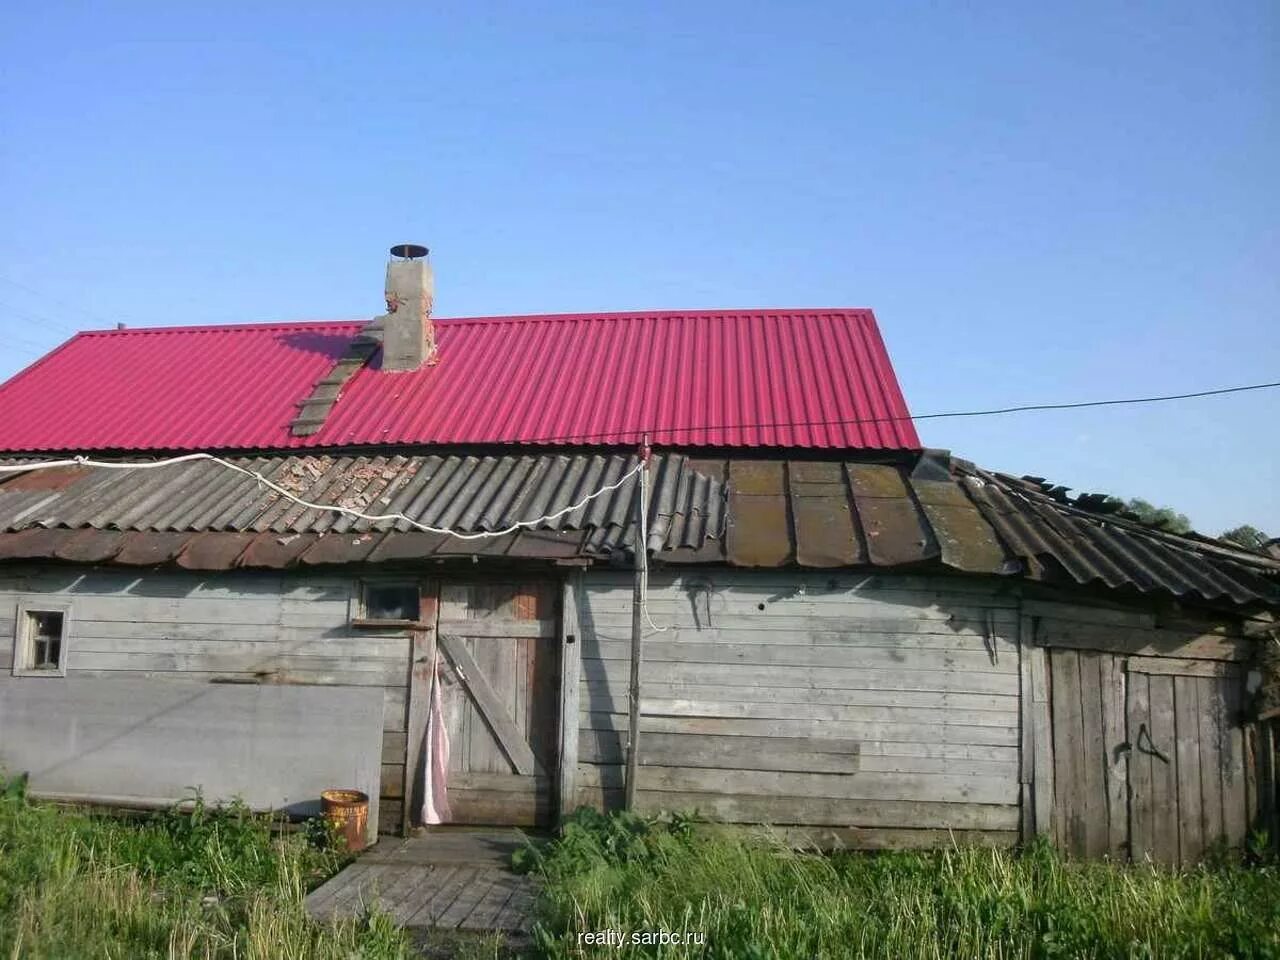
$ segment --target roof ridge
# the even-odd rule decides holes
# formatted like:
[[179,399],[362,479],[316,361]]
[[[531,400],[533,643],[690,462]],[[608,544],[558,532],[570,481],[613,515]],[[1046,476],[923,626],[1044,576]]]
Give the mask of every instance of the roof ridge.
[[[871,317],[875,315],[870,307],[775,307],[777,308],[677,309],[501,315],[458,317],[433,317],[435,322],[451,326],[458,325],[586,321],[663,320],[698,318],[792,317],[806,315],[837,315]],[[235,332],[306,328],[334,328],[366,325],[372,318],[334,320],[292,320],[201,324],[93,329],[78,332],[76,336],[127,336],[131,335],[194,332]]]
[[97,337],[110,336],[123,336],[141,334],[160,334],[194,332],[227,332],[260,331],[276,329],[362,327],[370,320],[354,319],[350,320],[313,320],[244,322],[221,324],[217,323],[142,327],[127,327],[111,329],[99,329],[79,331],[75,336]]

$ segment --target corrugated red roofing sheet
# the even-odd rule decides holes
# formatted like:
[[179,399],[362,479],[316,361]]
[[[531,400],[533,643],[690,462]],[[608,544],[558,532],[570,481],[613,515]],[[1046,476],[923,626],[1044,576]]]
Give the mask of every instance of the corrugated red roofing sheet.
[[303,323],[140,329],[81,333],[0,387],[0,451],[285,449],[377,444],[635,444],[643,434],[663,446],[917,449],[920,445],[873,315],[869,309],[595,314],[436,320],[440,362],[409,373],[383,373],[377,355],[350,380],[319,433],[292,437],[288,426],[316,383],[331,369],[363,322]]

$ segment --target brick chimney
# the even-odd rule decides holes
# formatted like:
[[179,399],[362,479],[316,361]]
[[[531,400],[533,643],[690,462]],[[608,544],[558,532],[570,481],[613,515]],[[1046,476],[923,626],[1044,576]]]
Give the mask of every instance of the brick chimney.
[[433,301],[434,283],[427,248],[416,244],[400,244],[390,248],[391,258],[387,265],[385,291],[387,313],[374,322],[383,329],[383,349],[382,370],[394,372],[415,370],[434,361],[436,356],[434,329],[430,316]]

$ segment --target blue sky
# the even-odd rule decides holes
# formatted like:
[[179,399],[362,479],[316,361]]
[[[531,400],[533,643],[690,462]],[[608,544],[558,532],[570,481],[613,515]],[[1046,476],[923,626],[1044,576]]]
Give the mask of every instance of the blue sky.
[[[914,413],[1175,392],[1280,378],[1280,7],[1271,2],[1078,4],[624,3],[541,5],[180,5],[69,5],[52,2],[0,14],[0,378],[17,371],[77,328],[356,317],[379,313],[385,247],[404,238],[433,247],[439,316],[682,307],[873,306]],[[921,423],[924,440],[990,467],[1173,505],[1209,534],[1244,521],[1280,534],[1280,390],[1162,405]]]

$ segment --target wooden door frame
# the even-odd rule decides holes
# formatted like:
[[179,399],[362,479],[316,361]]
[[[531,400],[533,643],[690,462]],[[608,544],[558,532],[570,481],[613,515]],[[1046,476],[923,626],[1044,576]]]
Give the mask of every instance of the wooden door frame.
[[579,677],[581,657],[578,631],[577,604],[583,578],[583,569],[575,568],[557,576],[555,572],[540,574],[502,572],[465,576],[434,575],[420,579],[420,628],[410,631],[411,644],[407,695],[406,746],[401,833],[407,837],[416,827],[413,811],[422,804],[420,792],[422,749],[428,719],[430,690],[437,647],[441,589],[446,582],[469,583],[527,578],[544,579],[558,587],[560,598],[559,623],[559,711],[557,727],[557,759],[552,799],[555,803],[553,822],[558,822],[574,808],[578,746]]
[[436,629],[439,611],[440,580],[437,576],[420,581],[420,622],[423,626],[410,630],[410,658],[407,695],[406,750],[404,770],[401,834],[407,837],[414,827],[413,811],[422,803],[419,788],[421,778],[422,742],[425,736],[429,712],[429,700],[436,656]]
[[576,781],[579,747],[579,722],[581,643],[578,609],[584,582],[584,571],[580,568],[571,571],[563,578],[561,586],[559,709],[556,784],[556,805],[554,822],[559,825],[576,807]]

